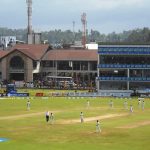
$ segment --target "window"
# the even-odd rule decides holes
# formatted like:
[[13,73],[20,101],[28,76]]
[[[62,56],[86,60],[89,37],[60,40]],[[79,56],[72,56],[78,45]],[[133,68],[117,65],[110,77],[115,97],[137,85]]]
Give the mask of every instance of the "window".
[[10,61],[10,67],[14,69],[24,69],[24,63],[23,59],[19,56],[14,56]]

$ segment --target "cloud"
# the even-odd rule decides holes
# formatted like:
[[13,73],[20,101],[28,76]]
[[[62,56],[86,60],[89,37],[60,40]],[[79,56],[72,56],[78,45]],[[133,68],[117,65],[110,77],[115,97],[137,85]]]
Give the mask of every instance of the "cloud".
[[[122,7],[134,7],[135,5],[137,6],[141,6],[141,5],[143,1],[144,0],[94,0],[96,5],[95,6],[94,8],[96,9],[109,10],[116,9]],[[93,6],[92,2],[90,5],[91,6]]]
[[[34,28],[41,28],[41,30],[48,29],[53,29],[57,28],[66,29],[72,29],[72,21],[76,21],[76,30],[81,28],[81,15],[84,11],[87,13],[88,27],[90,29],[92,28],[103,31],[102,32],[122,30],[134,27],[150,26],[150,24],[148,21],[150,17],[149,8],[150,4],[150,0],[41,0],[33,0],[33,13],[32,20]],[[0,15],[1,22],[0,26],[13,27],[26,27],[27,23],[27,11],[26,0],[1,0],[1,4]]]
[[115,9],[119,7],[139,7],[143,5],[143,4],[148,2],[148,0],[50,0],[52,1],[46,0],[41,1],[43,2],[42,5],[41,5],[40,0],[36,0],[38,6],[39,3],[41,6],[41,7],[44,6],[50,10],[53,9],[51,10],[55,9],[55,11],[64,10],[68,11],[73,10],[71,11],[86,10],[88,11],[100,9],[103,10],[108,10]]

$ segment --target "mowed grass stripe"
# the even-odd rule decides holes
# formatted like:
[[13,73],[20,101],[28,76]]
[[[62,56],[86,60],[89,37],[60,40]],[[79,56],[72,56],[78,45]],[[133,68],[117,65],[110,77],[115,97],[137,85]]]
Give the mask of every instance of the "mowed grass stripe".
[[[126,116],[129,114],[127,113],[124,113],[120,114],[107,114],[102,116],[88,117],[84,118],[84,122],[90,122],[98,120],[111,119],[109,118],[121,117]],[[69,124],[80,123],[80,119],[73,119],[69,120],[61,120],[57,121],[58,123],[63,124]]]
[[[10,138],[10,141],[4,143],[0,143],[0,149],[9,150],[49,150],[100,150],[98,149],[107,150],[144,150],[149,150],[150,148],[149,142],[150,136],[150,125],[145,125],[130,129],[126,128],[116,128],[121,126],[137,124],[144,121],[149,120],[150,109],[150,99],[145,99],[145,110],[143,111],[138,108],[138,103],[137,98],[128,99],[112,98],[94,98],[96,99],[89,98],[77,99],[57,98],[41,99],[35,97],[34,99],[30,99],[31,103],[31,110],[27,112],[26,105],[27,99],[20,99],[0,100],[0,117],[14,117],[19,116],[16,120],[9,118],[0,120],[0,137]],[[55,118],[53,126],[45,122],[45,112],[48,110],[54,113]],[[134,112],[131,114],[129,110],[125,110],[123,106],[124,99],[128,101],[128,109],[131,103],[134,108]],[[96,133],[96,119],[100,120],[102,131],[100,134]],[[85,122],[83,124],[79,123],[80,121],[80,113],[82,110],[84,114],[84,118]],[[71,120],[78,120],[78,123],[61,123],[61,121],[69,121]],[[114,103],[114,108],[110,110],[109,101],[112,99]],[[90,102],[90,106],[88,110],[86,107],[86,103],[88,99]],[[119,116],[111,117],[116,114],[117,115],[128,114],[124,116]]]

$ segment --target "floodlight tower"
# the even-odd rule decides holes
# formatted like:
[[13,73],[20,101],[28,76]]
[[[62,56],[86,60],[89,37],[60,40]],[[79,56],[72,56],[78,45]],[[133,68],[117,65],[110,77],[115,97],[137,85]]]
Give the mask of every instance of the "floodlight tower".
[[86,28],[87,22],[86,17],[86,13],[83,13],[81,16],[82,28],[83,28],[82,35],[82,44],[85,49],[86,46]]
[[32,0],[26,0],[27,5],[27,9],[28,21],[27,34],[28,35],[27,40],[28,44],[32,44]]

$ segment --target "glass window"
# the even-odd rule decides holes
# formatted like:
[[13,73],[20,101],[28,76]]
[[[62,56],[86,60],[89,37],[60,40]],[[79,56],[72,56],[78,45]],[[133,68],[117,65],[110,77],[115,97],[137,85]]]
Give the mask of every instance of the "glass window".
[[19,56],[14,56],[10,61],[10,67],[14,69],[24,69],[24,63],[23,59]]

